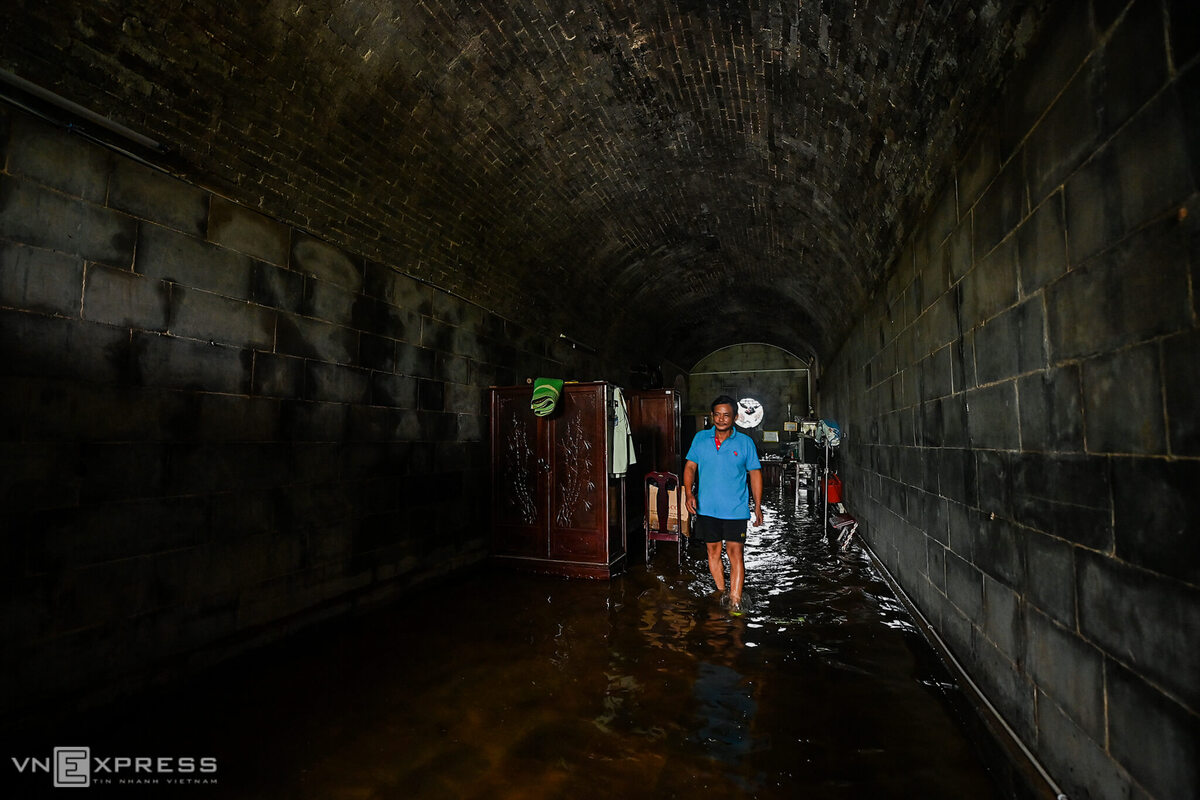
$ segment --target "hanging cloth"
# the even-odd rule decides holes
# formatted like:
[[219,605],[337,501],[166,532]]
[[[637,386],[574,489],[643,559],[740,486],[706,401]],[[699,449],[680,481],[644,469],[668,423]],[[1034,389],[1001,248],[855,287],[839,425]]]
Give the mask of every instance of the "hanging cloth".
[[559,401],[564,383],[562,379],[544,378],[537,378],[534,383],[531,405],[531,409],[536,416],[547,416],[555,410]]
[[827,419],[821,419],[818,424],[814,439],[819,443],[823,443],[830,447],[837,447],[840,443],[842,436],[841,430],[836,421]]
[[623,394],[619,387],[614,387],[613,394],[614,413],[609,416],[612,427],[612,445],[610,459],[610,474],[614,477],[622,477],[627,473],[630,466],[636,463],[633,437]]

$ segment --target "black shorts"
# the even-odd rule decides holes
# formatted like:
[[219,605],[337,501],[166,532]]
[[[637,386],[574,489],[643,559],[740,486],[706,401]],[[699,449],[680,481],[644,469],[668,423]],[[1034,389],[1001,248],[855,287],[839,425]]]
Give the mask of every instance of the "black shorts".
[[718,543],[724,541],[731,541],[745,544],[749,519],[733,520],[697,515],[695,523],[696,531],[701,540],[707,543]]

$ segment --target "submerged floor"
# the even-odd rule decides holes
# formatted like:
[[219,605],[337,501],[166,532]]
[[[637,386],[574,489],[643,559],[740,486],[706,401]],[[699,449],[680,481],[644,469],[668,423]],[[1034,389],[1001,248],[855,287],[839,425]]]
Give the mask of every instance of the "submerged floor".
[[[715,595],[700,546],[688,549],[681,569],[669,544],[650,563],[610,582],[573,581],[508,572],[478,570],[389,609],[303,636],[230,664],[185,688],[104,713],[54,734],[54,744],[90,745],[94,752],[217,757],[216,785],[158,787],[155,796],[258,798],[589,798],[593,797],[926,798],[1000,798],[1003,781],[984,764],[982,742],[969,738],[952,683],[903,608],[857,546],[839,553],[805,514],[789,504],[766,508],[766,525],[747,540],[747,614],[733,617]],[[147,793],[120,785],[113,796]]]

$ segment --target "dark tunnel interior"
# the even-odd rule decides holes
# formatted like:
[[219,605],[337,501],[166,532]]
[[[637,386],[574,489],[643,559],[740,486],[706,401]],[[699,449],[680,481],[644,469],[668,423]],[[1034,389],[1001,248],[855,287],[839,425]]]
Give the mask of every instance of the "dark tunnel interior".
[[831,357],[933,191],[1007,71],[1022,59],[1043,18],[1045,3],[893,3],[874,4],[634,3],[475,4],[325,3],[214,5],[191,3],[165,14],[154,4],[17,4],[10,9],[8,59],[25,79],[91,106],[162,145],[182,173],[293,226],[396,265],[406,273],[512,320],[570,334],[597,347],[640,342],[649,354],[687,368],[716,348],[744,340],[743,319],[754,318],[756,339],[794,351]]
[[0,554],[5,585],[0,722],[84,707],[188,676],[316,625],[380,607],[493,560],[495,390],[544,377],[677,393],[686,433],[703,427],[715,393],[766,393],[757,446],[807,413],[841,423],[838,474],[874,563],[892,577],[1010,732],[1068,797],[1200,797],[1200,378],[1200,14],[1192,0],[396,0],[9,1],[0,11]]

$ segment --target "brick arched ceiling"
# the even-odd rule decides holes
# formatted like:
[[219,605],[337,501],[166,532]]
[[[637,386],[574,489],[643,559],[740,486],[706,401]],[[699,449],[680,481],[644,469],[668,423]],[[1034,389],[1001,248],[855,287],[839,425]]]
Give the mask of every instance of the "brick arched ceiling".
[[796,351],[830,355],[891,260],[908,221],[938,186],[957,147],[1038,26],[1041,5],[1005,0],[488,0],[272,0],[236,3],[225,0],[9,0],[0,67],[171,146],[179,170],[240,200],[476,302],[506,317],[605,348],[633,342],[686,368],[717,347],[749,339]]

